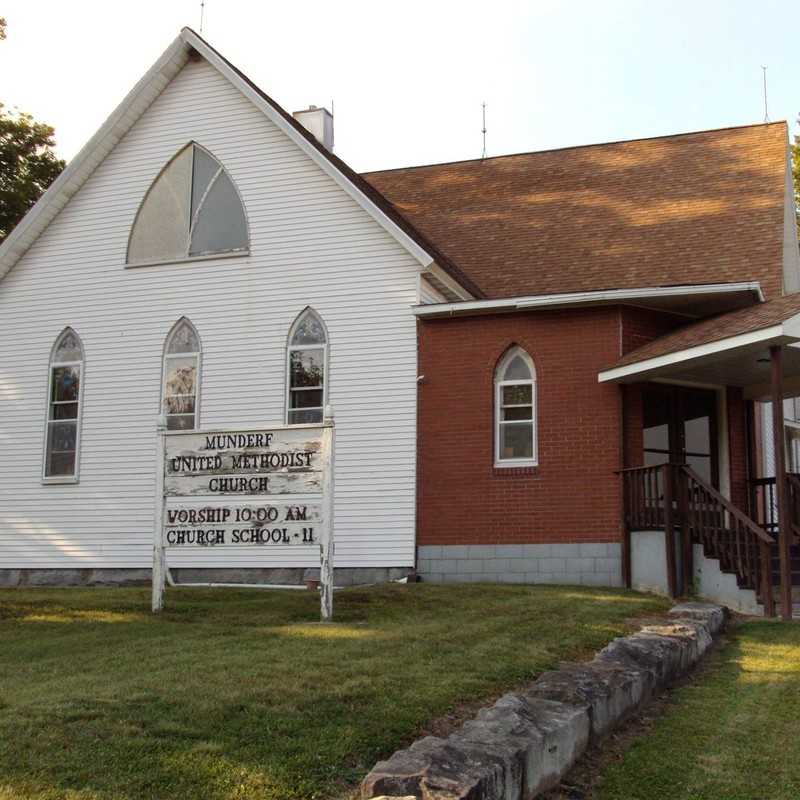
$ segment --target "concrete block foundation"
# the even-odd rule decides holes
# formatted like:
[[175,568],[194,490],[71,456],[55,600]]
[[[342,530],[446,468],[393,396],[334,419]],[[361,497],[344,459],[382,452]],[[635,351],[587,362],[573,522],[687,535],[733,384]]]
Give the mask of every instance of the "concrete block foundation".
[[567,584],[618,587],[622,585],[621,559],[621,546],[617,543],[580,543],[558,544],[545,543],[518,545],[422,545],[417,548],[418,558],[417,572],[422,581],[435,583],[474,582],[525,583],[534,584]]

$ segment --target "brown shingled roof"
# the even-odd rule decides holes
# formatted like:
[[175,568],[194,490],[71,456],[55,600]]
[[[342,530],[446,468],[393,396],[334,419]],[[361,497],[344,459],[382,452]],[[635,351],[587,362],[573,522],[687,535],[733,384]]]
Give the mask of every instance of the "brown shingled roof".
[[800,313],[800,292],[773,299],[763,303],[705,319],[676,330],[631,351],[608,369],[613,369],[667,355],[675,352],[763,329],[779,324]]
[[362,176],[394,204],[398,211],[492,298],[577,291],[759,280],[767,298],[781,294],[787,125],[781,122],[671,136],[369,173]]

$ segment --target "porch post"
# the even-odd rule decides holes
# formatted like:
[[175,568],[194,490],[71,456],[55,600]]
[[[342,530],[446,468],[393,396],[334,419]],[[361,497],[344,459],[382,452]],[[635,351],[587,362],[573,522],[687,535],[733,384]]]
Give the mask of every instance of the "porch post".
[[782,618],[789,621],[792,617],[792,598],[790,541],[791,531],[788,509],[785,463],[782,365],[782,349],[780,345],[770,346],[771,372],[771,390],[774,456],[775,460],[776,492],[779,532],[780,578],[780,590]]
[[673,503],[674,497],[674,467],[672,463],[667,463],[662,466],[664,481],[663,493],[664,511],[664,522],[668,587],[670,597],[674,599],[680,595],[677,578],[676,559],[676,551],[674,533]]
[[689,508],[688,485],[686,476],[682,470],[677,470],[676,473],[678,478],[677,482],[679,521],[680,525],[682,552],[682,571],[683,577],[682,594],[689,594],[692,588],[694,576],[693,544],[689,524]]

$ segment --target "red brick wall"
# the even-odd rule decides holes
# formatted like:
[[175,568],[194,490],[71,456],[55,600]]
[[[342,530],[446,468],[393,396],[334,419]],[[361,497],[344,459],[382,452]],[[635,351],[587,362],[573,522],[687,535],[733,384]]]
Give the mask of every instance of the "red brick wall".
[[[615,472],[621,465],[621,396],[619,386],[597,383],[597,373],[620,357],[620,312],[615,308],[427,320],[419,323],[419,372],[425,376],[419,390],[419,458],[418,541],[419,545],[608,541],[618,541],[620,526],[619,482]],[[539,466],[528,469],[494,468],[494,369],[501,356],[515,343],[524,348],[534,360],[537,376]]]
[[736,387],[728,387],[726,394],[728,426],[731,501],[741,509],[747,510],[747,497],[748,457],[746,416],[747,408],[741,389]]
[[642,384],[631,384],[621,386],[623,394],[623,427],[624,431],[623,450],[623,459],[625,468],[642,466],[644,461],[643,442],[643,429]]
[[[687,317],[645,309],[621,307],[619,312],[621,320],[621,331],[620,342],[622,355],[670,331],[687,323]],[[622,385],[623,399],[623,416],[624,436],[623,455],[625,467],[634,467],[643,465],[642,408],[642,383]]]
[[625,355],[632,350],[645,344],[660,336],[686,324],[692,320],[682,316],[652,310],[629,307],[621,307],[620,312],[622,322],[621,343],[621,355]]

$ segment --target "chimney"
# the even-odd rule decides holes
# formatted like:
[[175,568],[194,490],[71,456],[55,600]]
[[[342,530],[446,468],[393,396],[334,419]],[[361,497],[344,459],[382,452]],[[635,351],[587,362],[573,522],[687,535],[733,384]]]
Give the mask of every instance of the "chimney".
[[334,142],[333,123],[333,115],[326,109],[310,105],[308,109],[293,112],[293,117],[305,128],[324,146],[330,151],[333,151]]

